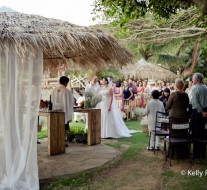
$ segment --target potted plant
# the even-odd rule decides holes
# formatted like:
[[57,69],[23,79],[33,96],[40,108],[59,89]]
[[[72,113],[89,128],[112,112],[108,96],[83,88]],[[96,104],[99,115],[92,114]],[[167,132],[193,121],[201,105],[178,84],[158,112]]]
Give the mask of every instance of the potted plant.
[[71,131],[71,129],[67,134],[67,139],[69,142],[73,142],[74,138],[75,140],[75,136],[74,131]]
[[139,120],[139,122],[142,118],[143,114],[145,110],[145,108],[141,108],[137,107],[139,108],[135,108],[133,111],[136,116],[137,120]]
[[140,124],[142,127],[142,131],[147,134],[146,135],[150,134],[149,133],[148,126],[148,121],[147,116],[144,116],[141,121]]
[[42,127],[45,122],[43,118],[41,118],[39,119],[38,128],[38,132],[41,132],[42,128]]
[[87,141],[87,131],[88,133],[87,129],[85,132],[84,128],[80,127],[75,128],[71,129],[71,133],[72,131],[75,137],[75,141],[77,142],[81,142],[86,143]]

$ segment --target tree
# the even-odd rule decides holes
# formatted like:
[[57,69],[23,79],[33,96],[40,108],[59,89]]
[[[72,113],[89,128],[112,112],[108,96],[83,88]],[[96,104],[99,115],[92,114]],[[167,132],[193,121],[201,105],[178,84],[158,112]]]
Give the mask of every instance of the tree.
[[152,13],[155,17],[162,18],[170,18],[172,14],[173,15],[175,14],[182,9],[186,9],[193,5],[194,5],[199,9],[202,14],[207,14],[207,1],[205,0],[112,0],[114,1],[108,0],[95,0],[93,4],[94,8],[93,13],[96,15],[101,15],[98,13],[103,12],[105,17],[108,19],[117,20],[121,21],[121,25],[126,22],[130,19],[136,19],[140,17],[140,16],[144,16],[148,12]]

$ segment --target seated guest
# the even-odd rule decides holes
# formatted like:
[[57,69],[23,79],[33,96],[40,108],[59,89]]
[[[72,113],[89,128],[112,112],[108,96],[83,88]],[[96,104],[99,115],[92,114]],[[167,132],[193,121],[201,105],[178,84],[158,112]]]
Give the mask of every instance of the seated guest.
[[166,107],[167,108],[169,112],[169,116],[172,117],[178,117],[176,118],[183,117],[188,117],[187,109],[189,104],[189,98],[187,94],[183,91],[184,85],[184,83],[182,79],[176,79],[175,84],[176,91],[171,93],[171,94],[167,102]]
[[[156,113],[157,111],[161,112],[165,112],[165,110],[162,102],[158,100],[159,96],[159,91],[157,90],[153,90],[151,94],[153,99],[148,102],[144,112],[144,115],[148,115],[148,127],[149,131],[154,130],[155,130]],[[150,145],[151,146],[146,148],[149,150],[153,150],[154,144],[154,134],[151,134]],[[160,137],[158,136],[156,136],[156,142],[155,146],[158,151],[160,147]]]

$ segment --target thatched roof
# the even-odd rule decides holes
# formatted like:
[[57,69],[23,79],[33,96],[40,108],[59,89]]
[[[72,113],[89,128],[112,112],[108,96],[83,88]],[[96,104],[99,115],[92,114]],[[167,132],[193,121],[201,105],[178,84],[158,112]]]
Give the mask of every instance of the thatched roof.
[[86,27],[78,26],[70,23],[55,19],[50,19],[41,16],[7,12],[5,13],[0,13],[0,40],[10,39],[15,49],[21,52],[29,48],[32,52],[35,45],[43,48],[44,56],[44,65],[56,66],[60,63],[65,63],[67,62],[70,68],[80,67],[89,68],[93,67],[102,68],[110,63],[122,65],[132,61],[133,57],[131,53],[119,45],[115,38],[102,32],[98,29],[93,29]]
[[174,80],[179,77],[178,76],[172,72],[166,69],[154,64],[146,62],[144,59],[141,59],[141,60],[133,64],[130,64],[126,66],[122,67],[121,73],[122,72],[125,78],[132,77],[134,77],[138,79],[143,78],[145,78],[157,80],[161,80],[170,81]]

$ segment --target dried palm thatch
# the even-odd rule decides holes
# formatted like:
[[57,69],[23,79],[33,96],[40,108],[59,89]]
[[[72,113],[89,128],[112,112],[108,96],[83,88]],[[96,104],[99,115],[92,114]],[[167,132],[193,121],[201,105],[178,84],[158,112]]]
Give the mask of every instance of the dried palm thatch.
[[57,66],[60,64],[66,64],[69,69],[83,68],[87,69],[92,67],[95,68],[102,69],[111,64],[125,65],[127,63],[133,60],[132,54],[124,48],[120,46],[116,40],[112,36],[104,34],[103,32],[98,29],[93,29],[86,27],[78,26],[70,23],[55,19],[51,19],[40,16],[17,13],[5,12],[0,14],[0,43],[6,39],[12,41],[12,47],[20,53],[24,53],[25,50],[29,48],[32,53],[34,51],[34,47],[38,46],[43,48],[44,62],[45,67],[51,67],[57,70]]
[[172,81],[179,77],[178,76],[172,72],[157,65],[150,63],[147,62],[143,59],[142,59],[134,64],[130,64],[126,66],[123,66],[121,71],[123,74],[125,79],[126,78],[133,77],[137,79],[146,79],[144,78],[158,80]]

